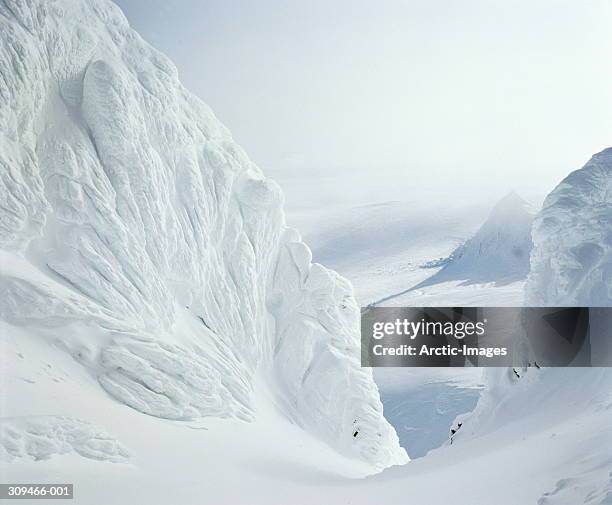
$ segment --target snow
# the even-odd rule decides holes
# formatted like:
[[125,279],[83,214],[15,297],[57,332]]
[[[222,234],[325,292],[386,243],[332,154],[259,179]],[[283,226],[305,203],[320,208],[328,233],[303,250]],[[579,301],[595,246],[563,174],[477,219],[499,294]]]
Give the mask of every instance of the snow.
[[[400,292],[430,277],[434,271],[420,267],[433,258],[448,255],[474,233],[488,212],[487,206],[464,206],[455,202],[441,202],[421,198],[373,202],[370,195],[359,196],[340,205],[294,210],[289,215],[290,222],[296,223],[312,247],[314,260],[331,267],[350,280],[354,287],[356,299],[363,307],[390,294]],[[322,184],[342,185],[341,181],[332,179]],[[386,190],[381,192],[383,197],[388,196]]]
[[548,196],[544,202],[543,208],[534,223],[534,249],[531,259],[532,268],[526,288],[527,303],[535,305],[562,305],[609,306],[612,302],[610,267],[612,260],[610,245],[610,217],[612,210],[610,195],[612,175],[612,148],[608,148],[592,157],[583,168],[568,175]]
[[[73,416],[103,421],[107,431],[130,451],[129,462],[111,462],[83,458],[71,452],[40,461],[20,457],[2,468],[2,480],[75,482],[76,503],[201,503],[203,498],[219,504],[253,503],[258,504],[286,502],[301,504],[317,502],[367,504],[374,501],[393,504],[405,503],[407,498],[431,504],[496,502],[511,505],[541,502],[551,504],[602,503],[612,488],[609,420],[612,413],[611,384],[606,370],[552,369],[548,375],[532,369],[522,380],[511,382],[515,391],[493,410],[483,411],[479,424],[465,423],[455,441],[407,464],[364,479],[372,467],[356,460],[345,458],[277,413],[272,396],[258,393],[254,399],[258,415],[252,423],[210,417],[196,422],[180,422],[143,415],[107,397],[84,367],[77,367],[66,353],[52,345],[40,346],[40,337],[20,329],[2,328],[3,334],[16,331],[17,342],[2,348],[2,356],[10,357],[9,368],[2,367],[9,405],[14,406],[16,416],[26,416],[35,409],[43,409],[50,414],[69,411]],[[35,385],[17,378],[23,374],[35,377]],[[33,403],[18,402],[18,398],[29,397]],[[14,360],[17,351],[25,356]]]
[[[414,202],[370,201],[344,209],[322,209],[318,215],[320,230],[313,254],[353,278],[357,287],[317,262],[297,231],[285,226],[282,191],[248,159],[206,105],[181,86],[174,65],[131,30],[118,8],[106,0],[4,1],[0,3],[0,129],[0,408],[0,477],[3,482],[75,482],[75,503],[295,503],[466,503],[565,505],[612,503],[612,374],[606,369],[486,370],[376,371],[389,414],[400,428],[402,443],[420,457],[403,466],[387,467],[409,461],[394,429],[385,418],[372,370],[359,367],[359,301],[369,303],[391,295],[393,303],[421,305],[517,304],[522,295],[531,217],[515,195],[501,202],[481,228],[481,210],[461,213],[449,202],[415,208]],[[611,151],[601,153],[552,192],[535,220],[527,298],[543,304],[607,304],[608,185]],[[445,428],[459,411],[452,443],[441,444]],[[425,400],[450,393],[446,400],[426,408]],[[605,328],[599,329],[600,345],[610,341]],[[457,250],[451,261],[432,264]]]
[[[519,369],[520,380],[511,369],[488,369],[483,377],[479,369],[376,369],[374,374],[381,391],[386,415],[396,427],[402,444],[415,459],[406,467],[388,470],[364,482],[359,492],[385,503],[402,503],[409,495],[431,503],[534,503],[545,504],[608,503],[612,498],[612,447],[609,428],[612,417],[610,409],[610,372],[606,369]],[[381,264],[392,274],[378,284],[381,293],[387,287],[387,297],[381,305],[432,306],[520,306],[525,303],[523,288],[528,272],[533,212],[518,196],[510,194],[492,209],[480,225],[458,237],[454,247],[444,239],[452,228],[450,220],[445,222],[444,211],[434,212],[427,219],[430,237],[416,233],[403,245],[407,258],[382,254]],[[315,256],[326,247],[327,237],[337,237],[337,268],[354,282],[361,300],[372,300],[359,292],[361,286],[374,290],[371,271],[358,268],[361,258],[343,260],[340,233],[347,229],[359,233],[362,223],[376,225],[376,214],[389,207],[398,211],[392,222],[404,219],[410,227],[409,213],[399,201],[380,206],[368,205],[368,215],[355,212],[353,220],[347,219],[336,234],[332,231],[312,243]],[[611,352],[608,328],[592,328],[592,333],[602,352]],[[386,219],[379,219],[383,244],[399,236]],[[392,277],[402,277],[401,260],[412,261],[409,275],[398,280],[403,289],[396,291]],[[575,235],[574,240],[589,239],[584,226]],[[543,240],[536,225],[533,241],[536,245]],[[525,255],[507,254],[517,245]],[[584,214],[591,212],[587,199],[583,204]],[[460,426],[449,445],[450,429],[456,429]],[[456,260],[430,264],[442,257]],[[550,236],[551,249],[560,239]],[[560,300],[561,305],[577,302]],[[457,220],[466,215],[457,211]],[[545,210],[534,219],[541,220]]]
[[[254,403],[256,375],[263,377],[256,387],[271,391],[280,414],[348,457],[361,459],[374,469],[408,461],[393,429],[385,419],[372,372],[359,366],[359,311],[347,280],[312,262],[310,252],[297,232],[284,226],[281,189],[254,165],[206,105],[182,87],[173,64],[131,30],[119,8],[107,1],[7,2],[0,4],[0,73],[6,85],[0,94],[0,123],[5,134],[0,141],[1,178],[0,245],[3,254],[0,311],[3,321],[34,333],[53,327],[43,338],[51,340],[90,374],[108,395],[142,413],[166,419],[192,421],[213,416],[248,421],[258,417]],[[3,415],[12,417],[16,402],[9,402]],[[10,331],[1,335],[9,345],[15,338]],[[104,427],[106,420],[82,418]]]
[[529,256],[532,248],[531,231],[533,213],[528,204],[516,193],[511,192],[495,204],[484,222],[470,238],[461,243],[446,257],[432,257],[418,266],[422,272],[420,277],[414,276],[410,285],[397,292],[393,292],[370,302],[374,305],[387,306],[447,306],[451,305],[466,306],[483,306],[490,305],[490,297],[494,297],[498,306],[521,306],[523,297],[523,285],[529,269]]
[[[523,304],[523,283],[529,269],[529,253],[531,249],[531,225],[533,214],[527,203],[512,191],[495,204],[479,228],[445,257],[440,257],[423,262],[419,268],[424,280],[413,277],[412,284],[398,292],[389,294],[372,303],[382,306],[516,306]],[[482,373],[481,369],[443,370],[380,369],[375,371],[375,377],[380,388],[386,416],[396,428],[402,445],[413,458],[423,456],[431,450],[444,444],[448,439],[451,426],[457,417],[473,410],[482,393]],[[414,240],[413,249],[421,245],[420,253],[431,250],[426,244]],[[440,236],[442,231],[434,226],[433,230]]]
[[0,472],[3,482],[50,481],[75,482],[75,503],[201,503],[203,496],[217,503],[241,503],[248,494],[257,496],[261,487],[261,501],[268,492],[278,496],[317,480],[358,478],[373,472],[372,465],[356,458],[347,458],[285,417],[279,416],[275,397],[264,387],[255,388],[253,403],[257,412],[256,418],[248,423],[235,418],[208,417],[192,421],[176,421],[145,415],[114,400],[101,389],[95,377],[53,342],[53,331],[25,329],[3,325],[0,334],[15,336],[11,342],[3,341],[0,356],[6,361],[0,369],[4,401],[17,419],[28,420],[36,410],[47,412],[49,416],[59,416],[68,412],[75,418],[87,419],[100,426],[129,451],[129,459],[123,461],[93,460],[74,453],[55,454],[43,461],[34,461],[28,457],[15,458],[8,465],[0,460]]
[[528,208],[528,204],[513,191],[499,201],[492,210],[489,216],[473,237],[454,251],[444,264],[442,269],[434,275],[418,285],[416,289],[444,281],[459,280],[464,285],[493,283],[497,286],[524,279],[529,271],[529,256],[532,248],[531,231],[533,215]]
[[[555,451],[540,440],[544,435],[556,440],[563,448],[566,454],[557,460],[551,458],[551,470],[565,473],[539,497],[537,504],[612,503],[612,442],[609,426],[612,419],[612,373],[609,368],[553,368],[543,369],[524,368],[504,370],[489,369],[484,377],[486,388],[475,410],[455,420],[453,443],[460,444],[501,432],[513,431],[531,444],[530,458],[543,451]],[[546,198],[542,209],[535,218],[532,231],[533,247],[526,289],[526,304],[544,306],[609,306],[605,293],[606,280],[602,274],[608,268],[606,256],[587,257],[585,251],[603,248],[609,231],[610,200],[606,190],[612,164],[612,150],[608,149],[592,157],[584,168],[569,175]],[[604,362],[604,354],[610,355],[609,319],[593,326],[590,333],[594,354]]]
[[57,416],[39,416],[26,418],[4,418],[0,423],[0,450],[2,450],[2,458],[11,461],[17,458],[31,458],[36,461],[49,458],[54,455],[65,454],[75,452],[85,458],[114,462],[126,462],[129,458],[129,452],[117,441],[103,431],[83,421]]
[[380,389],[386,418],[393,424],[398,434],[401,444],[407,451],[412,459],[418,458],[443,445],[448,441],[450,427],[458,416],[472,411],[478,402],[483,388],[482,369],[474,368],[433,368],[429,369],[417,368],[377,368],[373,374]]

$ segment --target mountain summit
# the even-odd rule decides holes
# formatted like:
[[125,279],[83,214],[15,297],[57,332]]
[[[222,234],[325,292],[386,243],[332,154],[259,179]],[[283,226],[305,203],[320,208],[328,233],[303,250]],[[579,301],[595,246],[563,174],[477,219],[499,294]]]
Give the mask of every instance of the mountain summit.
[[494,282],[501,285],[524,279],[529,271],[529,259],[532,246],[531,235],[531,227],[534,215],[528,205],[516,192],[511,192],[500,200],[492,209],[487,219],[474,235],[462,245],[455,250],[445,262],[445,266],[436,274],[419,285],[420,287],[447,281],[459,280],[466,284]]

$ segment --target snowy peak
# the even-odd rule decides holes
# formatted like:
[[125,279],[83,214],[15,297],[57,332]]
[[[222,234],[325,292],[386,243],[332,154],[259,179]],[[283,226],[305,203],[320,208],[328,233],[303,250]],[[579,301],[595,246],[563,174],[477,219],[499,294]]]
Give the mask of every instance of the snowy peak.
[[531,240],[531,228],[533,215],[528,204],[516,192],[511,192],[499,201],[493,208],[487,219],[472,238],[456,249],[444,263],[444,267],[436,274],[419,285],[424,286],[447,281],[459,280],[466,284],[470,284],[494,282],[500,284],[512,282],[525,278],[529,270],[529,257],[532,245]]
[[495,204],[487,219],[475,235],[469,242],[488,239],[494,236],[500,241],[505,236],[509,237],[514,233],[524,233],[526,223],[530,224],[533,219],[533,213],[528,203],[519,196],[516,192],[512,191]]
[[515,191],[511,191],[495,204],[486,222],[498,222],[508,224],[523,219],[532,219],[533,213],[528,203],[518,195]]
[[475,235],[464,245],[457,262],[478,262],[480,267],[485,265],[490,266],[493,261],[497,266],[497,272],[503,275],[507,274],[511,276],[520,275],[526,275],[529,265],[528,260],[531,248],[531,227],[533,216],[527,203],[515,193],[511,192],[496,204],[488,218]]
[[[484,263],[494,262],[499,265],[498,271],[502,273],[506,268],[510,274],[522,270],[529,264],[524,261],[528,258],[531,247],[530,232],[533,215],[529,210],[528,204],[514,192],[512,192],[499,201],[494,207],[486,221],[472,238],[465,243],[457,253],[457,258],[452,262],[456,264],[474,262]],[[473,267],[479,267],[475,263]]]
[[[180,84],[174,64],[135,34],[116,5],[106,0],[58,0],[54,2],[6,0],[0,3],[0,81],[5,84],[0,95],[0,192],[3,196],[0,205],[0,322],[23,328],[42,344],[51,340],[91,374],[110,397],[141,412],[168,419],[191,420],[209,416],[249,419],[258,416],[253,399],[255,387],[270,389],[286,416],[342,453],[380,467],[407,460],[393,429],[384,419],[379,396],[370,371],[359,366],[359,312],[349,283],[324,267],[312,264],[310,252],[298,233],[285,227],[280,188],[253,164],[208,107]],[[257,386],[255,376],[267,378]]]

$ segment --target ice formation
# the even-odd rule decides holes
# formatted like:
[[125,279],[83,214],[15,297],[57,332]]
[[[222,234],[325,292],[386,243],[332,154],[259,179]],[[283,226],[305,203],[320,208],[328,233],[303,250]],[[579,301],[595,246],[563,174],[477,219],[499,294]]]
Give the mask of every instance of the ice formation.
[[81,420],[55,416],[40,416],[23,418],[6,418],[0,419],[0,460],[12,461],[21,458],[30,458],[34,460],[41,460],[50,458],[55,455],[64,454],[74,452],[86,458],[112,462],[127,462],[129,458],[129,451],[103,430]]
[[251,162],[206,105],[181,86],[174,65],[132,31],[119,9],[107,0],[3,0],[0,4],[0,245],[2,257],[0,316],[7,324],[34,328],[53,327],[62,347],[97,377],[104,390],[118,400],[146,414],[182,421],[207,416],[250,418],[257,415],[251,398],[256,385],[271,389],[286,416],[343,453],[380,467],[407,461],[393,428],[386,422],[371,371],[359,367],[359,313],[349,282],[312,261],[310,253],[297,232],[284,226],[282,191]]
[[541,211],[535,220],[533,233],[534,247],[531,257],[531,271],[526,287],[526,304],[555,306],[564,305],[610,306],[612,302],[612,231],[610,223],[612,212],[612,200],[610,193],[612,186],[612,148],[608,148],[592,157],[584,167],[568,175],[546,198]]

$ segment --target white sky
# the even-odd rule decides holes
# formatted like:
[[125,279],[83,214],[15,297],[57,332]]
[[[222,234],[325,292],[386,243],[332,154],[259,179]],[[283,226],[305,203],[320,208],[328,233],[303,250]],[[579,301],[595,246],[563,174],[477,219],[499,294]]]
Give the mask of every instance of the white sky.
[[383,1],[343,0],[273,1],[199,0],[118,0],[133,27],[177,64],[183,83],[207,102],[253,159],[268,174],[282,181],[324,173],[358,173],[361,181],[376,178],[416,187],[440,184],[446,189],[468,187],[482,193],[515,189],[525,192],[550,190],[567,173],[582,166],[592,154],[612,144],[612,0],[393,0]]

